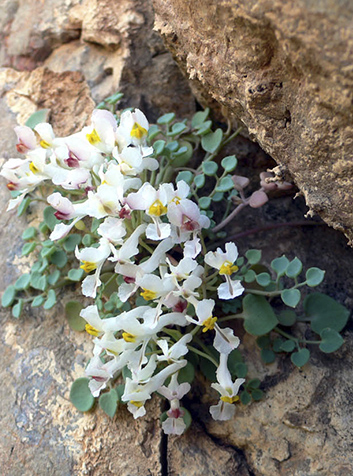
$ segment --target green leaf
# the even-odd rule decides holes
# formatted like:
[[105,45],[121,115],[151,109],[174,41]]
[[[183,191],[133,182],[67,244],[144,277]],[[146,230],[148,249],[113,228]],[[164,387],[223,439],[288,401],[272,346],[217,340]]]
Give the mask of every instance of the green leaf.
[[197,189],[198,188],[202,188],[205,184],[205,175],[203,174],[199,174],[194,177],[194,183]]
[[251,395],[245,390],[240,393],[240,400],[243,405],[248,405],[251,401]]
[[222,201],[224,197],[224,193],[222,192],[217,192],[213,195],[212,199],[214,202],[218,202]]
[[178,150],[179,146],[178,140],[177,142],[176,140],[174,141],[169,143],[166,147],[167,150],[174,153],[175,152]]
[[27,256],[36,248],[37,244],[38,243],[32,242],[28,242],[23,245],[22,250],[21,252],[22,256]]
[[210,132],[211,132],[212,125],[212,121],[208,120],[210,121],[205,121],[204,123],[199,126],[197,126],[194,134],[198,136],[202,136],[207,134]]
[[289,327],[293,325],[296,321],[297,317],[295,312],[291,310],[284,310],[282,311],[281,311],[278,317],[279,323],[282,325]]
[[50,206],[49,206],[45,208],[43,212],[43,216],[45,223],[50,230],[52,231],[54,228],[56,224],[60,223],[60,221],[55,217],[54,212],[55,214],[55,209]]
[[160,155],[163,151],[165,147],[166,143],[166,141],[164,140],[157,140],[153,145],[154,152],[156,155]]
[[254,281],[256,278],[256,273],[252,270],[251,269],[247,271],[244,276],[244,279],[246,283],[250,283]]
[[29,285],[30,287],[30,282],[31,278],[30,274],[26,273],[27,274],[24,274],[17,279],[14,285],[16,291],[20,291],[28,289]]
[[281,350],[285,352],[292,352],[295,348],[295,342],[292,340],[285,340],[281,345]]
[[307,269],[306,276],[306,283],[309,287],[313,287],[317,286],[322,283],[323,280],[325,275],[325,271],[315,267],[314,267]]
[[281,346],[283,342],[284,342],[282,338],[279,337],[274,340],[273,345],[272,347],[274,352],[278,353],[282,351]]
[[220,182],[215,188],[216,192],[226,192],[234,188],[234,183],[232,179],[228,174],[227,176],[223,177]]
[[46,258],[51,256],[57,249],[58,248],[54,245],[50,247],[43,247],[43,248],[40,253],[41,257]]
[[226,172],[230,172],[232,171],[236,168],[237,164],[237,159],[233,154],[232,156],[228,156],[224,158],[221,162],[222,167],[223,167]]
[[60,269],[64,267],[67,263],[67,257],[66,253],[62,250],[58,250],[51,255],[50,260],[53,264],[54,264]]
[[36,237],[37,233],[37,229],[34,227],[28,227],[22,234],[22,238],[25,242],[26,241],[30,240]]
[[279,323],[271,306],[263,296],[248,294],[243,300],[244,328],[250,335],[259,336],[266,334],[272,330]]
[[80,315],[80,313],[83,307],[81,303],[77,301],[70,301],[66,303],[65,308],[65,312],[66,318],[71,329],[80,332],[84,330],[85,330],[86,322]]
[[192,145],[189,142],[185,141],[180,141],[180,145],[182,146],[178,151],[173,154],[172,163],[174,167],[182,167],[188,164],[189,161],[193,155],[194,150]]
[[208,209],[210,207],[211,203],[211,198],[209,197],[201,197],[199,200],[199,207],[202,209]]
[[90,410],[94,404],[94,398],[88,386],[89,382],[88,378],[83,377],[74,381],[71,387],[70,394],[70,399],[74,406],[80,411],[85,412]]
[[276,272],[278,276],[283,276],[286,272],[286,270],[289,264],[289,260],[284,256],[282,256],[282,257],[274,259],[271,263],[271,265],[272,269]]
[[40,232],[44,234],[48,233],[49,230],[45,222],[42,222],[40,223],[38,228]]
[[196,113],[194,115],[191,122],[192,127],[194,128],[201,125],[207,118],[209,114],[210,109],[208,108],[207,108],[203,111],[199,111]]
[[180,407],[180,410],[184,412],[183,418],[185,425],[185,432],[191,425],[192,421],[192,417],[189,411],[184,407]]
[[258,401],[262,399],[264,394],[265,393],[261,390],[259,389],[256,389],[252,390],[251,394],[254,401]]
[[24,304],[24,300],[23,299],[19,299],[17,303],[12,307],[12,314],[14,318],[19,318],[22,312]]
[[58,280],[60,277],[60,271],[56,269],[47,277],[48,284],[51,286],[55,285]]
[[261,336],[256,339],[256,342],[260,349],[266,349],[270,348],[271,342],[271,341],[268,335],[263,335],[265,336]]
[[11,285],[7,287],[2,297],[2,301],[1,302],[3,307],[8,307],[12,305],[14,301],[16,295],[16,291],[15,286]]
[[286,275],[290,278],[294,278],[298,276],[301,273],[302,269],[302,263],[296,256],[289,264],[286,270]]
[[91,235],[87,234],[85,234],[82,239],[82,244],[86,247],[92,246],[91,245],[92,243],[92,239]]
[[[41,273],[37,272],[32,272],[30,278],[30,284],[34,289],[43,291],[45,288],[46,281],[46,277],[41,275]],[[44,281],[43,279],[44,277]],[[44,289],[43,287],[44,285]]]
[[47,122],[50,111],[49,109],[39,109],[30,116],[24,124],[32,129],[38,124]]
[[256,276],[256,281],[259,285],[263,287],[267,287],[269,285],[271,281],[271,277],[268,273],[264,272],[265,273],[260,273],[260,274]]
[[306,297],[304,301],[304,310],[306,315],[311,322],[311,326],[314,331],[319,334],[326,328],[330,328],[339,332],[343,329],[347,322],[350,314],[350,311],[330,297],[324,294],[318,293],[313,293]]
[[216,152],[219,147],[221,144],[223,137],[223,132],[221,129],[217,129],[215,132],[211,132],[207,134],[202,136],[201,143],[202,148],[207,152],[212,153]]
[[340,348],[344,342],[344,340],[340,334],[335,330],[330,328],[324,328],[320,334],[320,336],[322,340],[320,344],[319,345],[320,350],[324,352],[325,353],[330,353],[334,352]]
[[156,138],[160,133],[161,132],[158,126],[156,125],[151,125],[148,131],[148,136],[149,142]]
[[183,180],[184,181],[190,185],[192,182],[194,176],[192,172],[188,171],[180,171],[176,178],[176,182]]
[[218,169],[218,164],[212,161],[210,161],[202,163],[202,169],[205,175],[210,176],[214,176],[216,173]]
[[99,405],[102,410],[110,417],[113,418],[117,410],[119,397],[117,392],[115,389],[111,389],[110,392],[104,393],[100,395],[99,400]]
[[70,234],[65,240],[63,246],[64,250],[68,252],[73,252],[77,246],[81,243],[81,235],[77,234]]
[[237,378],[245,378],[247,374],[248,371],[247,366],[246,364],[240,362],[236,364],[235,365],[235,374]]
[[175,118],[175,113],[168,113],[163,115],[157,119],[157,124],[161,125],[166,124],[168,124],[172,122]]
[[209,360],[205,358],[201,357],[200,358],[200,364],[199,362],[201,372],[209,381],[213,383],[217,381],[216,372],[216,368],[214,364]]
[[275,353],[270,349],[262,349],[261,352],[261,357],[264,362],[269,364],[274,362],[276,357]]
[[256,379],[252,379],[246,384],[246,388],[252,389],[256,389],[260,387],[261,381],[259,379],[255,378]]
[[18,207],[17,212],[17,216],[22,216],[26,211],[31,201],[30,197],[26,197],[20,204]]
[[116,92],[116,93],[108,97],[104,100],[106,103],[114,105],[115,104],[121,99],[123,98],[124,94],[119,92]]
[[228,356],[227,366],[232,376],[233,377],[237,375],[237,364],[242,363],[242,357],[241,352],[237,349],[233,349]]
[[297,289],[286,289],[281,292],[281,298],[284,303],[290,307],[295,308],[298,304],[299,303],[301,298],[301,294],[299,290]]
[[121,401],[121,398],[125,391],[125,384],[119,384],[115,389],[117,393],[119,402]]
[[173,137],[180,134],[186,130],[187,128],[187,127],[184,123],[180,122],[176,122],[178,123],[173,124],[171,131],[167,133],[168,136]]
[[303,348],[298,351],[293,353],[291,356],[291,360],[293,364],[300,368],[304,366],[308,361],[310,357],[310,352],[307,348]]
[[246,252],[245,255],[249,263],[249,264],[254,265],[260,262],[262,254],[261,250],[251,249]]
[[178,383],[182,383],[186,382],[191,384],[193,382],[195,375],[195,369],[193,365],[189,362],[187,362],[186,366],[181,369],[178,374]]
[[31,304],[31,307],[38,307],[42,305],[45,299],[44,296],[40,295],[34,298]]
[[56,294],[54,289],[50,289],[48,292],[48,295],[46,300],[43,306],[44,309],[47,310],[51,309],[56,303]]
[[80,282],[82,279],[85,273],[83,269],[79,268],[77,269],[73,269],[69,270],[68,274],[68,278],[72,281],[76,282]]

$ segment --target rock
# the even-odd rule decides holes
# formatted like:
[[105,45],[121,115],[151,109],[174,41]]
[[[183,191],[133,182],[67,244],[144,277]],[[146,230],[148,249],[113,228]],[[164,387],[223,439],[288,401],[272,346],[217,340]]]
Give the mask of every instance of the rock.
[[216,101],[224,114],[241,120],[264,150],[289,172],[304,195],[311,214],[317,213],[330,225],[345,233],[349,240],[353,240],[353,217],[351,200],[353,139],[352,118],[353,84],[353,32],[352,28],[353,14],[352,4],[344,0],[336,2],[293,0],[269,2],[265,0],[248,1],[242,0],[207,1],[197,7],[186,0],[153,0],[156,16],[156,29],[161,33],[179,65],[191,82],[195,94],[203,104],[212,104]]

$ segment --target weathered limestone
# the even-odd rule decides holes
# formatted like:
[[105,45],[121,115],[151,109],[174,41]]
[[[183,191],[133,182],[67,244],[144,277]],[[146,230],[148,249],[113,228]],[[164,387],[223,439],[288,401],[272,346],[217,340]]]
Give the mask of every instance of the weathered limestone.
[[156,13],[156,29],[161,33],[179,65],[191,82],[193,90],[203,104],[216,102],[224,115],[242,120],[251,135],[283,168],[284,173],[289,172],[304,195],[311,214],[318,213],[329,225],[344,232],[349,239],[353,239],[352,187],[353,183],[352,157],[353,153],[353,9],[350,1],[258,0],[225,0],[219,1],[153,0]]

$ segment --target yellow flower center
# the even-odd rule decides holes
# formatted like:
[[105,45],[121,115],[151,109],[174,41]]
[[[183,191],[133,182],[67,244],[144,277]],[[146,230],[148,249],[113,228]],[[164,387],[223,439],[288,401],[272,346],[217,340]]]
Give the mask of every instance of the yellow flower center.
[[206,332],[209,330],[213,330],[216,322],[217,321],[217,317],[213,316],[211,316],[203,322],[204,329],[203,327],[202,332]]
[[86,324],[85,328],[86,332],[90,334],[90,335],[97,336],[99,335],[100,331],[95,328],[89,324]]
[[29,167],[32,173],[35,174],[39,172],[39,169],[35,166],[33,162],[32,161],[29,165]]
[[177,205],[181,204],[180,203],[180,199],[181,201],[180,197],[177,197],[177,196],[173,198],[172,201],[174,203]]
[[143,291],[144,292],[140,293],[143,298],[147,301],[149,301],[155,299],[157,295],[157,293],[153,291],[143,288],[142,287]]
[[222,275],[230,275],[237,271],[239,269],[238,266],[234,265],[229,261],[225,261],[222,265],[219,271],[219,274]]
[[127,332],[123,332],[122,335],[123,339],[127,342],[135,342],[137,337],[132,334]]
[[86,135],[87,139],[90,143],[90,144],[94,145],[100,142],[101,142],[101,140],[96,130],[94,128],[93,131],[89,134]]
[[45,149],[47,149],[51,147],[51,145],[46,141],[42,139],[41,141],[40,139],[40,146]]
[[132,128],[131,133],[131,137],[135,137],[137,139],[141,139],[145,136],[147,135],[147,130],[137,123],[135,122]]
[[96,269],[97,268],[97,264],[93,262],[86,261],[82,261],[83,264],[79,267],[82,269],[87,273],[88,273]]
[[226,396],[221,396],[220,399],[225,402],[232,404],[239,400],[239,396],[232,396],[234,397]]
[[157,200],[149,207],[148,214],[152,216],[156,216],[158,217],[167,213],[167,207],[164,206],[160,200]]
[[130,401],[130,403],[138,408],[142,407],[144,404],[144,402],[140,401]]

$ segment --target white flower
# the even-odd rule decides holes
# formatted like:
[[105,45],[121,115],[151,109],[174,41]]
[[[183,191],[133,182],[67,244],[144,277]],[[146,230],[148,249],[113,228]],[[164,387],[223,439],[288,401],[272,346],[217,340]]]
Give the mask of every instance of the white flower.
[[237,379],[233,382],[227,366],[228,355],[220,353],[220,363],[216,373],[218,383],[212,383],[211,386],[220,393],[221,396],[218,404],[210,407],[210,413],[215,420],[228,420],[232,418],[235,412],[235,406],[232,404],[239,400],[238,393],[240,387],[245,381],[245,379]]

